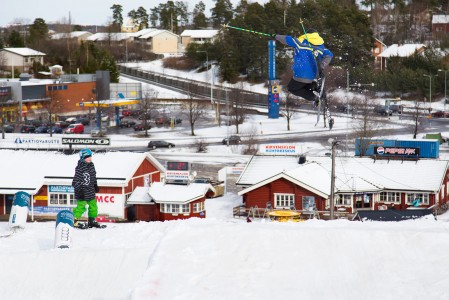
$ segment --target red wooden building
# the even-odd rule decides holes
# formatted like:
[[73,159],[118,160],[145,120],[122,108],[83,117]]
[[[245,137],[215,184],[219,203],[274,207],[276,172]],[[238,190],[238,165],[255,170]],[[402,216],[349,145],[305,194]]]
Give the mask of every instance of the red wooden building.
[[[358,210],[399,209],[406,209],[412,206],[414,201],[418,199],[422,208],[447,203],[449,199],[448,178],[448,161],[438,160],[423,160],[413,161],[391,160],[374,160],[370,158],[348,157],[338,157],[335,169],[336,171],[334,198],[335,210],[352,213]],[[309,157],[305,160],[287,156],[254,156],[236,183],[244,187],[239,193],[243,198],[243,202],[246,208],[265,208],[305,210],[315,206],[318,211],[329,210],[330,205],[331,167],[331,157]]]

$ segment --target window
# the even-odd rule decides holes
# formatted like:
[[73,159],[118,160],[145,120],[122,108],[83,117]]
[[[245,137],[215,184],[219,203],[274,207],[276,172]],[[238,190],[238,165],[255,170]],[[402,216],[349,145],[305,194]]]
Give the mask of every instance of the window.
[[429,194],[427,193],[407,193],[406,200],[406,202],[408,205],[412,205],[415,200],[419,199],[421,205],[422,204],[429,205]]
[[200,212],[205,210],[204,203],[205,202],[197,202],[199,203],[194,203],[193,206],[193,212],[196,213]]
[[315,198],[312,196],[303,196],[302,199],[302,209],[305,210],[314,210],[316,208],[315,203]]
[[76,206],[76,202],[74,198],[74,194],[70,193],[59,193],[61,194],[55,193],[49,193],[49,206]]
[[290,209],[292,206],[293,208],[295,203],[294,198],[294,194],[274,194],[275,198],[275,207],[278,208]]
[[352,194],[339,194],[341,195],[336,195],[335,202],[336,206],[337,205],[351,206],[352,196]]
[[190,205],[188,204],[161,204],[160,208],[160,212],[167,213],[177,214],[180,213],[190,213]]
[[56,85],[52,86],[48,86],[47,89],[49,91],[64,90],[68,90],[68,86],[66,85]]
[[383,192],[381,193],[380,194],[380,202],[391,203],[395,203],[399,204],[401,201],[401,193],[397,192]]

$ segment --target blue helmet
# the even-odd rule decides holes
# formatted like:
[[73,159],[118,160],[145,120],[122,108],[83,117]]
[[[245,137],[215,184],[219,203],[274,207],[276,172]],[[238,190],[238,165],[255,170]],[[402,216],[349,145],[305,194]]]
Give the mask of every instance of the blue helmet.
[[85,158],[90,157],[92,156],[92,152],[91,150],[86,148],[87,149],[83,149],[79,152],[80,158],[80,160],[84,160]]

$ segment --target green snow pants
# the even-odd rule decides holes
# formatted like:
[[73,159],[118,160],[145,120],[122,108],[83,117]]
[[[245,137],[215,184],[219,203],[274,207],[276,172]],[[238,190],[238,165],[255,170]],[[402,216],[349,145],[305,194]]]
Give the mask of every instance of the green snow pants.
[[81,218],[82,214],[85,212],[86,208],[86,203],[88,206],[88,217],[91,218],[96,218],[98,214],[98,208],[96,199],[91,199],[93,200],[77,200],[77,205],[73,210],[74,218],[77,219]]

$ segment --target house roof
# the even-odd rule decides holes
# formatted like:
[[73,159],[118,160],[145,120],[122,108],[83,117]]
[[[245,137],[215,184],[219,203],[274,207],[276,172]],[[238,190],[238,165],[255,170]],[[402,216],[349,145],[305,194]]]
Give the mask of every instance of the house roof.
[[[3,170],[16,170],[15,172],[9,173],[4,172],[0,173],[0,191],[19,191],[23,189],[31,189],[30,194],[35,194],[40,187],[45,184],[58,185],[71,185],[72,179],[77,162],[79,158],[78,154],[66,155],[56,152],[0,150],[0,164]],[[165,172],[165,168],[153,157],[147,153],[117,152],[109,152],[105,153],[95,153],[93,157],[93,162],[95,165],[99,185],[106,186],[121,186],[129,182],[136,171],[143,161],[147,158],[160,172]]]
[[163,30],[155,29],[155,30],[148,32],[147,33],[142,35],[137,38],[142,39],[146,39],[154,37],[160,34],[167,33],[176,37],[178,37],[179,36],[169,31],[165,30]]
[[147,28],[140,30],[136,32],[130,34],[134,37],[139,37],[143,35],[147,34],[153,31],[157,30],[159,29],[153,28]]
[[30,48],[25,47],[23,48],[5,48],[1,49],[12,53],[14,53],[23,56],[45,56],[46,54]]
[[126,200],[127,204],[155,204],[151,200],[150,196],[148,192],[149,191],[149,187],[136,187],[129,198]]
[[219,30],[185,30],[181,33],[181,37],[201,38],[212,38],[216,36],[218,34]]
[[[416,191],[439,192],[448,166],[448,161],[436,160],[403,161],[399,160],[374,160],[370,158],[348,157],[337,157],[335,161],[335,193],[351,193],[386,190],[405,191]],[[332,162],[331,157],[307,157],[307,163],[299,164],[286,156],[279,156],[277,161],[269,157],[264,161],[263,157],[252,158],[238,180],[238,182],[254,185],[238,193],[241,195],[282,177],[301,186],[306,187],[312,191],[329,195],[331,178]],[[282,171],[276,171],[287,165],[290,170]]]
[[209,184],[195,183],[191,183],[187,185],[165,184],[161,182],[153,182],[148,192],[152,200],[157,203],[175,203],[184,204],[198,199],[205,196],[208,191],[215,192],[215,189]]
[[449,15],[433,15],[432,18],[432,24],[449,24]]
[[86,40],[91,41],[105,41],[111,39],[109,40],[116,41],[121,41],[129,39],[133,37],[132,33],[125,33],[121,32],[119,33],[115,33],[99,32],[101,33],[96,33],[86,38]]
[[265,155],[261,156],[255,155],[257,156],[253,156],[247,164],[244,170],[238,179],[236,183],[238,185],[250,185],[255,184],[259,182],[275,175],[281,172],[290,170],[298,167],[298,157],[294,156],[271,156]]
[[80,37],[84,35],[93,35],[93,34],[87,31],[72,31],[74,32],[64,33],[56,33],[52,35],[51,34],[51,39],[55,39],[72,38],[76,38]]
[[404,45],[393,44],[377,56],[384,57],[408,57],[412,55],[416,52],[420,52],[425,48],[425,44],[402,44]]

